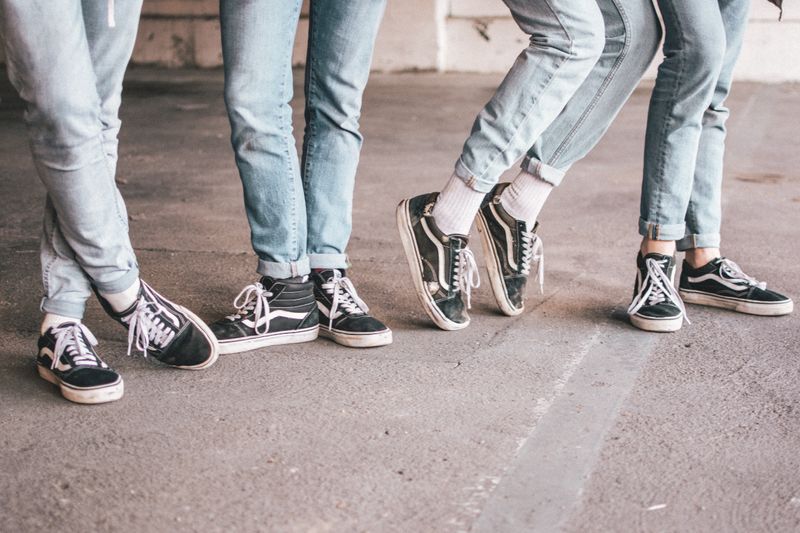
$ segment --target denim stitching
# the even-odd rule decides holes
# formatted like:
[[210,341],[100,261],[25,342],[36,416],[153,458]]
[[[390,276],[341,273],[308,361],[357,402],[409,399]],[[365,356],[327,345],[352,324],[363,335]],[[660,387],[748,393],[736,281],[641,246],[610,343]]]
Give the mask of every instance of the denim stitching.
[[596,108],[597,104],[612,82],[628,54],[630,50],[631,34],[630,22],[624,10],[617,1],[613,1],[614,5],[620,15],[625,31],[625,41],[621,52],[608,74],[603,83],[588,106],[575,125],[561,144],[555,151],[547,163],[550,166],[556,167],[557,162],[567,148],[568,143],[574,139],[580,129],[591,114]]

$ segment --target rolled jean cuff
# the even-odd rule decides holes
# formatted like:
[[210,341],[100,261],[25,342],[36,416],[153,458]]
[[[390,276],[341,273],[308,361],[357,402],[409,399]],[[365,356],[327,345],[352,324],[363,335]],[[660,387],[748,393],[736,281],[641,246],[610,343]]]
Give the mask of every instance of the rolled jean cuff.
[[272,262],[259,258],[258,260],[257,271],[260,275],[278,279],[286,279],[299,276],[304,276],[310,273],[309,257],[304,257],[295,262]]
[[44,313],[48,313],[76,319],[77,320],[82,320],[85,312],[86,304],[86,300],[73,301],[49,299],[45,297],[41,300],[40,310]]
[[639,222],[639,234],[644,237],[654,240],[673,241],[677,241],[681,239],[685,236],[685,223],[675,224],[661,224],[647,221],[640,217]]
[[140,274],[138,268],[134,267],[120,277],[113,281],[107,282],[99,282],[95,280],[92,280],[92,284],[96,287],[99,292],[105,294],[117,294],[123,292],[133,286],[139,278]]
[[522,170],[531,174],[555,187],[559,186],[567,172],[548,165],[535,158],[529,156],[524,158],[521,166]]
[[312,253],[308,255],[311,270],[312,269],[347,269],[350,265],[347,254],[318,254]]
[[485,194],[491,191],[493,187],[497,184],[497,180],[492,181],[486,180],[481,180],[475,177],[474,173],[466,165],[460,157],[455,166],[454,172],[458,177],[464,181],[467,186],[474,190]]
[[696,248],[719,248],[721,243],[721,235],[718,233],[714,234],[710,233],[704,234],[692,234],[686,235],[681,239],[676,242],[676,247],[678,251],[684,251]]

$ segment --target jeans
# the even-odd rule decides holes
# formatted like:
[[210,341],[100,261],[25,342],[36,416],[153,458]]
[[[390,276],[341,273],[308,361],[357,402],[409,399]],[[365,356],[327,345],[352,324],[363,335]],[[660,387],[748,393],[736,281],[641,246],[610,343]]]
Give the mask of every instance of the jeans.
[[555,186],[560,184],[567,170],[576,162],[584,157],[597,144],[635,88],[657,52],[661,39],[661,27],[651,0],[598,0],[605,24],[605,46],[598,62],[559,115],[548,127],[528,152],[522,163],[524,170]]
[[505,0],[517,24],[530,38],[530,44],[519,56],[491,99],[477,117],[456,165],[455,174],[477,192],[489,192],[498,181],[501,174],[522,157],[559,114],[587,77],[600,57],[605,46],[603,16],[596,0]]
[[346,268],[348,264],[345,250],[350,237],[354,182],[362,141],[359,126],[362,95],[368,79],[375,39],[385,6],[385,0],[312,0],[305,78],[305,127],[302,155],[299,159],[292,131],[292,51],[302,0],[221,0],[220,5],[225,78],[225,98],[232,130],[232,143],[243,187],[252,245],[259,259],[257,271],[262,275],[281,278],[308,274],[312,268]]
[[650,103],[646,137],[639,231],[640,235],[659,240],[675,240],[679,250],[707,247],[715,248],[720,246],[721,204],[721,190],[726,121],[729,112],[724,104],[731,87],[733,69],[740,51],[749,10],[749,0],[721,0],[710,2],[697,2],[693,0],[658,0],[666,30],[664,49],[666,58],[660,66]]
[[133,48],[142,0],[117,0],[116,28],[109,28],[105,2],[92,0],[0,0],[0,34],[5,47],[9,78],[26,104],[25,115],[35,167],[47,191],[41,252],[44,293],[42,311],[81,319],[93,286],[106,293],[122,292],[133,285],[139,277],[137,262],[129,239],[126,208],[115,182],[122,79]]

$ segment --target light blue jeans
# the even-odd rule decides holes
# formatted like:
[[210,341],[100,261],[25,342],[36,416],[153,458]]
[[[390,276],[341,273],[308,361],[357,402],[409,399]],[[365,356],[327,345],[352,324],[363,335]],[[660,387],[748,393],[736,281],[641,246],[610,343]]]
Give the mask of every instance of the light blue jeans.
[[519,56],[491,99],[477,117],[455,168],[456,175],[477,192],[489,192],[498,181],[501,174],[523,156],[561,112],[589,74],[601,56],[606,43],[603,16],[596,0],[505,0],[517,24],[530,38],[530,44]]
[[658,0],[665,26],[664,60],[660,66],[650,104],[647,127],[639,229],[641,235],[654,239],[677,241],[678,250],[707,247],[720,247],[721,191],[726,123],[729,112],[724,104],[731,87],[733,70],[740,51],[748,16],[749,0],[723,0],[699,2],[694,0]]
[[244,191],[245,207],[251,230],[252,245],[259,258],[257,271],[263,275],[282,278],[308,274],[311,268],[344,268],[348,266],[346,247],[350,237],[353,189],[362,141],[359,126],[362,95],[368,79],[375,39],[385,6],[385,0],[310,0],[310,24],[305,77],[305,132],[301,160],[298,156],[292,130],[292,51],[302,0],[221,0],[220,5],[225,76],[225,99],[232,129],[232,143]]
[[142,0],[117,0],[116,28],[109,28],[105,2],[93,0],[0,0],[0,33],[5,49],[9,78],[26,104],[25,114],[35,166],[47,192],[41,259],[45,295],[42,302],[43,311],[81,319],[93,285],[105,293],[121,292],[133,285],[139,276],[137,262],[129,240],[126,208],[115,183],[122,79],[134,45]]
[[651,0],[597,0],[605,23],[605,45],[599,60],[559,115],[546,129],[528,152],[522,163],[524,170],[555,186],[559,185],[568,169],[576,162],[584,157],[597,144],[635,88],[656,54],[661,41],[661,27]]

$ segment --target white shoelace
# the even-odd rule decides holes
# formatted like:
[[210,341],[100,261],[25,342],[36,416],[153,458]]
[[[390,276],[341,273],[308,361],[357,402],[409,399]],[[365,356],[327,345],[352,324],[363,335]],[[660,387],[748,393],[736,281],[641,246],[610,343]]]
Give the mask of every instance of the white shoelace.
[[731,277],[730,281],[756,287],[762,290],[766,290],[767,285],[766,282],[761,282],[745,273],[739,265],[730,259],[722,258],[721,261],[721,268],[727,275]]
[[530,275],[531,267],[531,262],[536,262],[538,267],[536,279],[538,280],[540,291],[543,295],[544,275],[544,260],[543,243],[540,237],[531,231],[522,231],[522,273],[526,276]]
[[[180,324],[179,319],[163,305],[159,303],[151,288],[142,282],[142,290],[148,297],[141,295],[138,300],[136,308],[132,314],[122,319],[128,326],[128,355],[131,355],[133,345],[146,357],[148,349],[152,343],[160,349],[172,341]],[[170,322],[175,329],[169,327]]]
[[478,267],[473,252],[468,248],[463,248],[456,257],[454,263],[454,272],[453,276],[456,286],[465,293],[466,298],[467,308],[471,308],[471,289],[480,287],[480,280]]
[[328,294],[332,295],[330,314],[331,319],[328,325],[328,329],[332,331],[333,320],[340,306],[347,315],[362,315],[367,313],[369,309],[366,303],[359,297],[355,288],[351,281],[348,277],[342,275],[339,270],[334,270],[334,274],[327,283],[323,283],[321,286]]
[[[253,319],[254,329],[257,334],[266,334],[269,330],[269,302],[268,298],[273,296],[273,293],[269,291],[259,282],[258,282],[245,287],[234,300],[233,304],[236,309],[236,313],[227,317],[231,321],[237,320],[248,314],[252,311],[254,315]],[[264,319],[263,331],[259,331],[260,323]]]
[[[91,366],[102,367],[103,364],[93,352],[90,347],[99,343],[85,325],[78,323],[73,324],[65,325],[53,327],[52,331],[56,339],[53,358],[52,357],[51,369],[55,369],[62,353],[66,352],[75,366]],[[85,340],[89,340],[90,346],[86,345]]]
[[647,271],[647,274],[641,282],[638,293],[631,303],[627,311],[629,315],[633,315],[639,311],[645,304],[649,306],[668,301],[676,306],[682,313],[687,324],[692,324],[689,320],[682,300],[674,287],[673,283],[661,267],[661,264],[653,258],[647,258],[645,262]]

